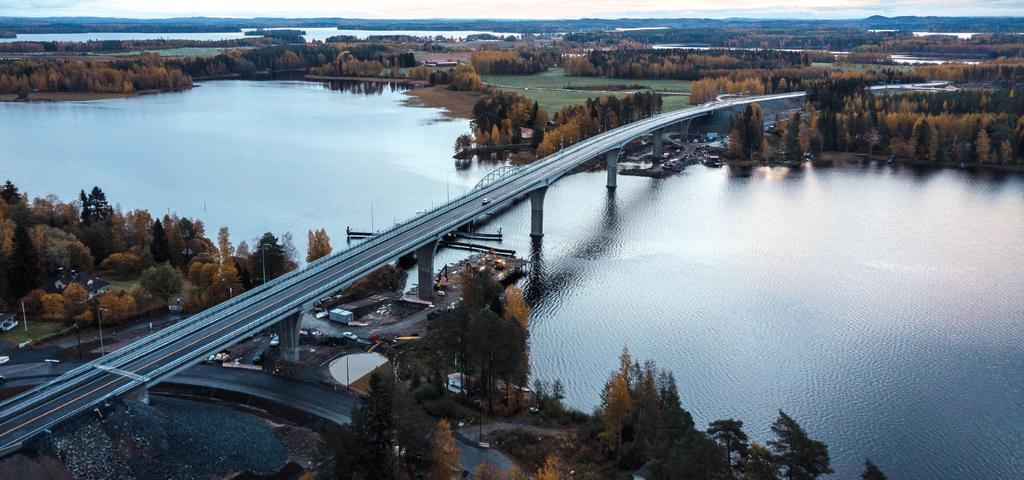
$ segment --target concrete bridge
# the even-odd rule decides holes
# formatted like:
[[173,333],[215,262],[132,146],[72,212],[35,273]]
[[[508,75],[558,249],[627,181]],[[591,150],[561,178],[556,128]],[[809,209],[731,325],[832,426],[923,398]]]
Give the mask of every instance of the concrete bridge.
[[445,235],[508,202],[528,195],[532,211],[531,236],[543,236],[544,195],[551,184],[586,161],[603,156],[608,166],[607,188],[616,188],[618,155],[623,146],[640,136],[653,135],[656,151],[666,129],[686,129],[692,119],[753,103],[803,97],[803,91],[783,94],[724,100],[657,115],[591,137],[522,168],[497,170],[465,195],[373,235],[361,243],[317,261],[148,336],[96,360],[76,368],[55,379],[0,403],[0,456],[18,449],[28,440],[111,397],[136,394],[145,400],[148,388],[202,361],[203,359],[270,327],[280,333],[282,357],[287,361],[298,361],[299,318],[305,305],[354,282],[370,272],[414,250],[419,266],[418,295],[425,299],[433,298],[433,258],[439,242]]

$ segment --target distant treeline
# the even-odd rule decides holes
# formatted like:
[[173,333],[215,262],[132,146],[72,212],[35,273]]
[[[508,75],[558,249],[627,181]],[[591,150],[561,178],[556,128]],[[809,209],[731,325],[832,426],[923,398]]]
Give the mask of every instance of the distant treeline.
[[149,90],[171,91],[192,87],[192,79],[179,69],[171,67],[156,54],[145,54],[128,60],[111,62],[62,60],[20,60],[0,63],[0,93],[26,95],[31,92],[73,92],[128,93]]
[[440,30],[463,31],[469,30],[526,33],[544,33],[610,31],[619,28],[665,27],[672,29],[705,29],[709,31],[731,28],[775,28],[781,31],[814,28],[847,28],[863,30],[878,29],[912,31],[977,32],[1024,32],[1024,17],[890,17],[874,16],[864,19],[840,20],[778,20],[677,18],[673,19],[652,18],[628,19],[520,20],[454,19],[405,19],[301,18],[252,18],[248,19],[214,18],[133,19],[115,18],[75,17],[31,18],[8,17],[0,19],[0,29],[17,33],[152,32],[236,32],[243,28],[273,28],[335,27],[343,29],[388,30]]
[[547,70],[550,66],[559,62],[561,57],[558,52],[551,50],[544,50],[526,47],[519,47],[512,50],[483,50],[475,52],[471,55],[471,62],[478,74],[501,74],[526,75],[538,73]]
[[0,52],[17,53],[42,53],[46,52],[61,53],[110,52],[117,52],[182,48],[224,48],[269,46],[275,43],[272,38],[244,38],[240,39],[213,40],[209,41],[174,39],[122,40],[97,40],[84,42],[50,41],[45,42],[25,41],[6,42],[0,43]]
[[635,50],[593,50],[588,55],[577,57],[565,57],[564,62],[565,72],[570,75],[599,76],[618,78],[695,80],[702,77],[727,75],[729,70],[746,69],[773,69],[809,66],[811,61],[808,56],[800,52],[794,52],[774,50],[692,50],[676,49],[654,50],[649,49]]
[[334,61],[341,52],[336,46],[323,44],[285,45],[246,50],[232,50],[213,57],[193,57],[170,60],[168,64],[181,70],[192,77],[217,77],[233,75],[245,76],[267,71],[303,70],[328,64]]

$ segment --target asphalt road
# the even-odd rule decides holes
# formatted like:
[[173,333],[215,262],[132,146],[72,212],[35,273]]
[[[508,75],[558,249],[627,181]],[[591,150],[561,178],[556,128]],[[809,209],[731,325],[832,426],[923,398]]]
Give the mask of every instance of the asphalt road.
[[[144,384],[151,386],[215,352],[271,325],[288,314],[299,311],[303,305],[341,287],[489,211],[534,189],[550,184],[582,163],[621,146],[636,137],[688,118],[716,110],[761,101],[798,97],[802,92],[724,101],[675,111],[635,122],[587,139],[534,163],[516,175],[461,197],[446,205],[424,213],[394,230],[381,232],[358,245],[327,258],[148,336],[79,369],[73,370],[49,384],[0,404],[0,454],[7,454],[35,435],[88,409],[107,398],[125,393]],[[488,205],[481,205],[482,198],[492,199]]]

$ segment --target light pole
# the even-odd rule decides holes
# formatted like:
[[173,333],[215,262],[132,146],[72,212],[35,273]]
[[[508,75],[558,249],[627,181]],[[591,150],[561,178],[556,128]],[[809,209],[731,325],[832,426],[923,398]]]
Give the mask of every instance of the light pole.
[[261,262],[263,282],[261,283],[266,284],[266,277],[265,254],[265,250],[266,244],[261,242],[260,246],[261,256]]
[[97,307],[97,315],[99,331],[99,336],[101,351],[101,357],[105,355],[105,350],[103,337],[102,326],[102,311],[110,311],[102,307]]

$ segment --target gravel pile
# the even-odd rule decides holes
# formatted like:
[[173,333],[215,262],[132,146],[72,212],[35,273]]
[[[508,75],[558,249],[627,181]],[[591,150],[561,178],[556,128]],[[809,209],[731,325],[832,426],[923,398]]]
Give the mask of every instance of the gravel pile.
[[286,450],[269,425],[262,421],[226,407],[170,398],[158,398],[152,406],[134,402],[119,403],[101,420],[95,413],[86,415],[54,433],[51,444],[55,456],[79,479],[205,479],[245,471],[264,473],[274,472],[286,462]]

